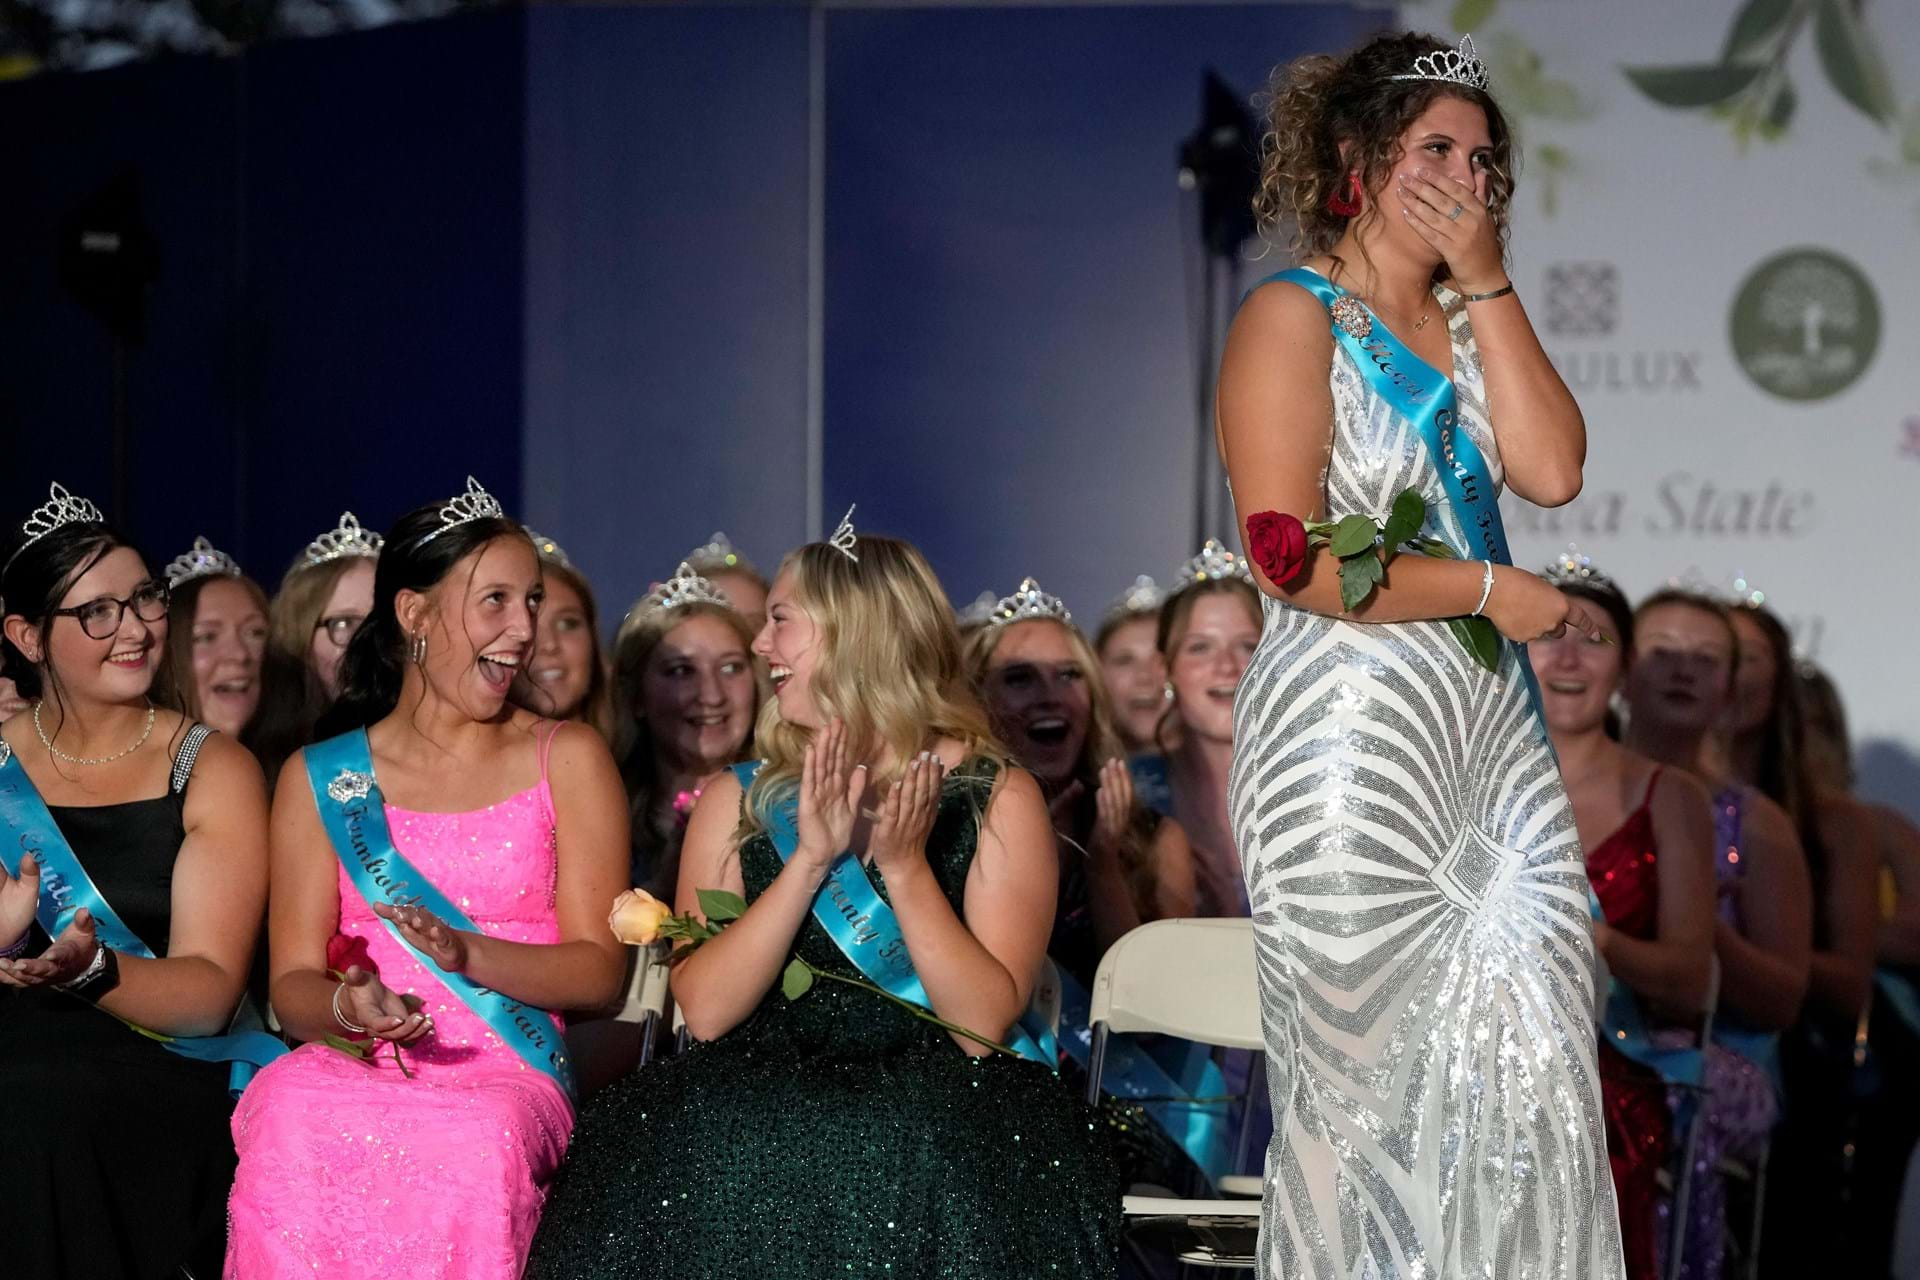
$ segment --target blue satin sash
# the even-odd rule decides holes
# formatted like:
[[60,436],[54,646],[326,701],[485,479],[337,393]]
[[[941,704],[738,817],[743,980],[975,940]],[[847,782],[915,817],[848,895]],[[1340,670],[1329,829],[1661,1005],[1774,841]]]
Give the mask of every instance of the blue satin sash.
[[[897,998],[935,1013],[917,973],[894,911],[873,886],[860,862],[850,852],[843,852],[831,868],[812,902],[812,915],[864,977]],[[1008,1030],[1006,1044],[1021,1056],[1058,1071],[1058,1046],[1054,1032],[1029,1013]],[[790,802],[773,811],[768,834],[783,863],[790,860],[797,848],[796,805]],[[732,766],[744,792],[750,789],[762,763],[757,761]]]
[[[357,730],[306,748],[305,762],[321,822],[352,885],[369,904],[412,905],[427,909],[452,928],[480,932],[473,920],[396,849],[384,813],[384,800],[373,771],[366,731]],[[553,1079],[572,1099],[576,1090],[564,1039],[546,1011],[518,1002],[463,975],[440,970],[431,958],[412,946],[394,923],[383,919],[386,930],[529,1066]]]
[[[17,878],[23,858],[30,852],[41,867],[41,892],[36,908],[36,921],[50,939],[57,939],[82,907],[90,912],[98,942],[115,952],[143,959],[157,959],[156,953],[123,922],[82,865],[20,763],[4,745],[0,743],[0,821],[13,837],[0,843],[0,863]],[[229,1090],[236,1098],[258,1070],[288,1050],[285,1043],[263,1031],[250,1000],[243,998],[226,1035],[173,1037],[119,1019],[133,1030],[162,1044],[168,1051],[192,1060],[230,1063]]]
[[[1124,1101],[1137,1102],[1153,1122],[1175,1141],[1212,1184],[1233,1170],[1233,1138],[1228,1084],[1205,1046],[1172,1039],[1162,1040],[1159,1053],[1130,1036],[1109,1036],[1101,1079],[1102,1091]],[[1084,1069],[1090,1069],[1092,1046],[1090,993],[1069,973],[1061,969],[1062,999],[1062,1048]]]
[[[1459,429],[1457,396],[1451,378],[1430,367],[1375,317],[1368,337],[1360,340],[1336,322],[1330,326],[1335,340],[1347,349],[1371,387],[1414,425],[1439,471],[1447,496],[1469,546],[1453,548],[1462,559],[1489,560],[1502,566],[1513,563],[1491,471],[1470,432]],[[1313,270],[1302,267],[1279,272],[1258,283],[1284,281],[1302,287],[1329,307],[1348,293]],[[1538,682],[1524,646],[1504,641],[1515,653],[1533,705],[1540,735],[1546,738],[1546,724]],[[1436,519],[1435,530],[1446,541],[1447,529]]]

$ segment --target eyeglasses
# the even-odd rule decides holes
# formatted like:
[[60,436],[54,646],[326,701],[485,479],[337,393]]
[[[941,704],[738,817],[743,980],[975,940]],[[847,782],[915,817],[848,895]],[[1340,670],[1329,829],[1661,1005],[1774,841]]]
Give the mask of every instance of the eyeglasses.
[[336,648],[345,650],[366,620],[366,615],[350,615],[336,615],[323,618],[317,623],[315,629],[325,631],[329,640]]
[[170,588],[166,582],[155,579],[142,584],[127,598],[104,597],[75,607],[50,610],[52,616],[71,616],[76,618],[85,634],[93,640],[106,640],[116,635],[127,609],[131,608],[138,619],[147,622],[157,622],[167,617],[170,600]]

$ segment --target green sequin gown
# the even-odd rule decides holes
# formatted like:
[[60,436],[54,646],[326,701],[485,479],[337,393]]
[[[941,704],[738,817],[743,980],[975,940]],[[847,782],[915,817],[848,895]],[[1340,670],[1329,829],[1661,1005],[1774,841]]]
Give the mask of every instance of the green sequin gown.
[[[583,1104],[570,1153],[544,1214],[527,1275],[535,1280],[654,1276],[685,1280],[746,1276],[798,1280],[871,1276],[984,1280],[1053,1276],[1111,1277],[1116,1266],[1120,1186],[1102,1125],[1059,1079],[1037,1063],[998,1056],[970,1059],[942,1032],[870,992],[823,981],[789,1003],[776,986],[751,1017],[724,1037],[643,1069]],[[952,779],[927,854],[956,911],[977,843],[976,806],[985,799],[991,766],[971,764]],[[749,902],[770,884],[782,863],[764,834],[744,844],[740,859]],[[826,932],[809,918],[798,936],[799,954],[826,971],[858,976]]]

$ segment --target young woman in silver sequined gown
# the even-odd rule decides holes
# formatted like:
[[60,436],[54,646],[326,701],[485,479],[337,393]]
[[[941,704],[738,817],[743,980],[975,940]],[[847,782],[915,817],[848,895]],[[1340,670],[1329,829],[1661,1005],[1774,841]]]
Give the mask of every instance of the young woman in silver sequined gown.
[[[1268,510],[1314,520],[1385,511],[1410,486],[1429,502],[1427,533],[1476,558],[1458,562],[1402,555],[1368,601],[1343,613],[1335,559],[1322,550],[1281,587],[1263,570],[1265,633],[1239,689],[1230,806],[1254,917],[1274,1119],[1260,1244],[1263,1274],[1288,1280],[1449,1280],[1460,1277],[1616,1280],[1623,1272],[1596,1070],[1596,965],[1581,850],[1569,805],[1513,643],[1491,672],[1474,663],[1443,620],[1483,610],[1510,642],[1593,625],[1580,606],[1534,575],[1476,557],[1424,438],[1334,338],[1327,305],[1307,288],[1282,280],[1256,288],[1235,320],[1220,374],[1219,433],[1241,520]],[[1504,269],[1503,238],[1512,162],[1510,138],[1477,60],[1426,36],[1385,35],[1343,59],[1308,58],[1277,77],[1260,212],[1297,218],[1303,264],[1404,342],[1422,362],[1452,375],[1462,428],[1483,453],[1492,480],[1539,504],[1563,504],[1578,491],[1585,435],[1578,409],[1542,351]]]

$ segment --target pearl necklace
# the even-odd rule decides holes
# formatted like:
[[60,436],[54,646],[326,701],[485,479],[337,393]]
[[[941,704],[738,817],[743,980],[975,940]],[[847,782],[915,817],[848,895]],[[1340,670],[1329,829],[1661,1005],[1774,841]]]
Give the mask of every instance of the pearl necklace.
[[148,706],[144,729],[139,738],[129,747],[112,755],[96,758],[84,758],[71,755],[58,749],[44,731],[41,718],[43,702],[37,699],[33,706],[32,719],[35,732],[43,746],[53,757],[67,763],[82,766],[96,766],[111,763],[131,754],[147,743],[153,730],[156,719],[156,708]]

